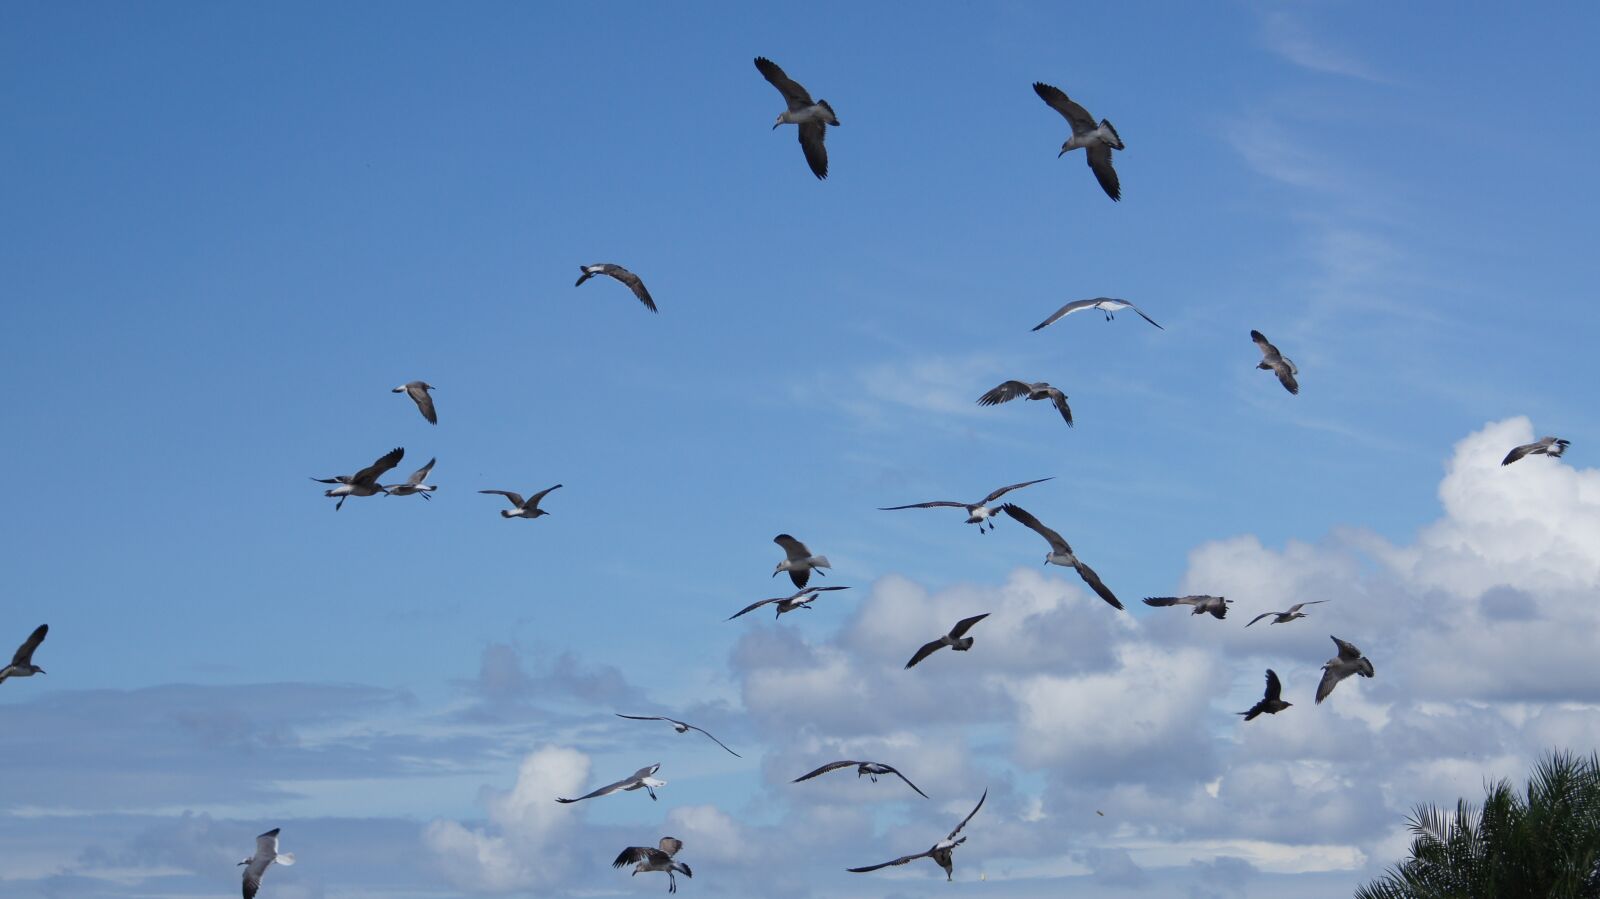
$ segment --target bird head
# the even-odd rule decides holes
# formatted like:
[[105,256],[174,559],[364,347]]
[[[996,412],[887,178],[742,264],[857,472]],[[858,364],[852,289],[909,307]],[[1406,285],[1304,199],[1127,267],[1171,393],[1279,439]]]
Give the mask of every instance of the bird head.
[[36,674],[45,674],[47,673],[43,668],[35,667],[34,672]]
[[1292,707],[1293,703],[1292,703],[1285,701],[1283,703],[1284,708]]

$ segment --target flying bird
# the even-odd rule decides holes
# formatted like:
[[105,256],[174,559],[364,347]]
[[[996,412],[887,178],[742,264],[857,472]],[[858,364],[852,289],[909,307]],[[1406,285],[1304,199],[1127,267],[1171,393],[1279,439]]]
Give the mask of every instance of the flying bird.
[[1250,333],[1252,339],[1260,350],[1264,358],[1255,366],[1260,369],[1273,371],[1284,388],[1293,395],[1297,395],[1300,389],[1295,376],[1299,372],[1293,361],[1282,355],[1276,346],[1269,342],[1261,332],[1253,329]]
[[416,471],[403,484],[389,485],[384,485],[379,488],[387,495],[403,496],[414,495],[420,495],[425,500],[431,500],[430,494],[437,489],[435,485],[428,485],[423,483],[436,463],[436,459],[430,459],[426,465]]
[[1339,682],[1352,674],[1359,674],[1370,679],[1375,673],[1372,663],[1364,657],[1357,647],[1336,637],[1331,637],[1338,649],[1338,655],[1324,664],[1323,668],[1324,672],[1316,692],[1316,703],[1320,704],[1328,697]]
[[826,574],[820,569],[832,567],[825,556],[815,555],[802,543],[788,534],[779,534],[773,541],[785,550],[786,558],[776,566],[772,576],[775,577],[779,572],[788,571],[793,584],[798,588],[804,588],[807,584],[811,571],[815,569],[820,576]]
[[1146,597],[1143,601],[1146,605],[1154,607],[1166,607],[1178,605],[1188,605],[1192,607],[1192,616],[1207,613],[1218,619],[1225,619],[1228,610],[1227,605],[1233,601],[1218,596],[1202,595],[1192,595],[1181,597]]
[[974,625],[987,617],[989,612],[961,620],[947,634],[925,644],[919,649],[905,666],[906,670],[916,665],[934,652],[947,646],[956,651],[968,651],[974,643],[974,638],[964,636]]
[[619,265],[608,263],[599,263],[579,266],[582,273],[574,286],[579,286],[589,279],[597,275],[605,275],[613,278],[629,287],[636,297],[652,312],[658,312],[657,307],[640,277]]
[[986,522],[991,531],[994,526],[992,519],[996,512],[987,505],[1009,492],[1021,488],[1053,479],[1049,477],[1041,479],[1031,480],[998,488],[976,503],[971,504],[951,501],[936,501],[891,507],[880,507],[880,511],[950,507],[964,509],[968,516],[965,524],[978,524],[980,533],[984,532]]
[[653,801],[657,799],[654,788],[666,786],[667,782],[653,777],[661,763],[657,763],[640,769],[629,777],[599,788],[575,799],[561,798],[555,800],[560,803],[573,803],[593,798],[604,796],[620,791],[631,791],[644,789]]
[[32,655],[48,634],[48,624],[40,624],[19,647],[14,654],[11,664],[0,670],[0,683],[10,677],[28,677],[37,674],[46,674],[45,670],[32,663]]
[[1099,297],[1099,298],[1079,300],[1067,303],[1031,330],[1038,331],[1072,313],[1086,309],[1097,309],[1103,312],[1106,321],[1114,321],[1114,313],[1123,309],[1132,309],[1149,323],[1164,330],[1161,326],[1131,302],[1117,298]]
[[977,401],[979,405],[990,406],[1011,401],[1020,397],[1030,400],[1049,400],[1055,407],[1069,427],[1073,426],[1072,414],[1067,402],[1067,396],[1059,389],[1045,382],[1022,382],[1018,380],[1008,380],[983,394]]
[[853,873],[865,873],[886,867],[902,865],[920,858],[930,858],[943,868],[947,875],[947,882],[953,880],[953,850],[967,840],[966,836],[956,840],[956,837],[982,806],[987,797],[986,789],[977,806],[943,839],[926,851],[912,855],[904,856],[895,860],[871,866],[846,869]]
[[1035,82],[1033,88],[1040,98],[1065,118],[1072,129],[1072,135],[1062,145],[1058,158],[1072,149],[1085,148],[1088,164],[1106,194],[1114,201],[1120,201],[1120,183],[1112,163],[1112,151],[1125,148],[1113,124],[1104,119],[1097,123],[1087,111],[1058,88],[1041,82]]
[[614,713],[618,716],[626,719],[647,721],[652,720],[664,721],[670,723],[678,734],[682,734],[692,730],[700,732],[728,752],[736,757],[742,757],[724,744],[713,735],[701,728],[678,720],[663,716],[638,716]]
[[812,586],[800,590],[788,597],[777,597],[765,599],[753,603],[726,619],[732,620],[767,604],[777,603],[775,618],[797,609],[810,609],[813,601],[817,598],[816,593],[849,589],[848,586]]
[[929,797],[899,771],[890,765],[867,761],[840,760],[824,765],[793,780],[792,783],[798,783],[841,768],[856,766],[858,778],[865,774],[872,782],[876,783],[879,775],[893,774],[901,779],[912,789],[925,798]]
[[503,509],[499,511],[503,518],[520,518],[531,519],[550,514],[539,507],[539,503],[546,494],[564,485],[558,484],[534,494],[525,500],[519,493],[501,490],[479,490],[481,494],[501,495],[507,498],[513,508],[509,510]]
[[1281,700],[1282,685],[1278,677],[1272,669],[1266,669],[1266,686],[1263,698],[1246,712],[1236,713],[1243,716],[1245,721],[1251,721],[1262,713],[1275,714],[1293,705],[1289,702]]
[[1560,458],[1570,444],[1570,440],[1549,436],[1545,436],[1536,442],[1516,447],[1509,452],[1501,464],[1508,465],[1528,455],[1547,455],[1553,458]]
[[1247,623],[1246,627],[1252,625],[1263,618],[1275,616],[1270,624],[1286,623],[1299,618],[1308,617],[1299,610],[1308,605],[1322,603],[1328,600],[1319,600],[1293,604],[1287,611],[1279,612],[1268,612],[1260,614]]
[[255,853],[237,864],[245,867],[242,877],[242,894],[245,899],[254,899],[260,887],[261,878],[268,867],[275,862],[284,866],[291,866],[296,862],[293,853],[278,854],[278,841],[279,827],[257,836]]
[[677,889],[674,872],[680,872],[692,878],[692,872],[688,865],[675,861],[674,857],[683,845],[681,840],[668,836],[659,840],[659,848],[643,847],[629,847],[622,851],[613,863],[613,867],[621,868],[631,864],[635,866],[631,876],[635,876],[641,872],[663,871],[669,874],[669,893],[675,893]]
[[1045,563],[1074,568],[1087,585],[1105,601],[1120,611],[1124,606],[1091,568],[1078,559],[1067,542],[1055,531],[1045,526],[1029,512],[1008,502],[1000,509],[1046,539],[1051,547],[1051,552],[1046,556]]
[[424,418],[432,424],[437,424],[438,420],[434,403],[429,391],[436,388],[421,380],[415,380],[393,388],[392,393],[405,393],[414,401]]
[[828,162],[825,144],[826,126],[840,124],[833,110],[826,100],[813,101],[808,91],[802,86],[788,77],[778,65],[765,57],[757,57],[753,62],[765,79],[781,93],[788,108],[778,116],[773,129],[785,123],[798,124],[799,140],[809,167],[818,179],[826,179],[828,172]]
[[351,496],[362,497],[371,496],[385,490],[378,482],[381,475],[394,468],[404,456],[404,449],[397,447],[378,459],[371,465],[350,476],[336,476],[324,479],[310,478],[319,483],[341,485],[324,492],[326,497],[338,497],[336,511],[340,509],[346,498]]

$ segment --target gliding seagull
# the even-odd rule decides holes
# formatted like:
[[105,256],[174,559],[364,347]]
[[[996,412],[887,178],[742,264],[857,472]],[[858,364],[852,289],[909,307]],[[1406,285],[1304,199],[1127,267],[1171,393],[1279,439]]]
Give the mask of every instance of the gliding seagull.
[[1249,710],[1237,714],[1242,715],[1245,721],[1251,721],[1262,713],[1273,714],[1292,706],[1289,702],[1281,700],[1282,685],[1278,677],[1272,669],[1266,669],[1266,686],[1263,698]]
[[423,483],[435,465],[436,459],[431,459],[427,464],[413,473],[405,483],[393,485],[384,485],[380,488],[387,495],[405,496],[412,495],[419,495],[426,500],[431,500],[430,493],[437,489],[435,485],[427,485]]
[[813,101],[808,91],[802,86],[788,77],[778,65],[765,57],[758,57],[753,62],[765,79],[783,95],[788,108],[777,117],[773,130],[785,123],[797,124],[799,128],[799,141],[809,166],[818,179],[826,179],[828,172],[828,162],[825,144],[826,126],[841,124],[826,100]]
[[1046,557],[1045,562],[1075,569],[1082,579],[1105,601],[1118,610],[1124,609],[1122,604],[1091,568],[1077,559],[1070,546],[1058,533],[1045,526],[1029,512],[1009,503],[1000,507],[1006,513],[1046,539],[1051,547],[1051,551]]
[[772,576],[775,577],[779,572],[788,571],[792,581],[797,588],[804,588],[809,580],[810,572],[814,569],[818,571],[819,576],[826,574],[819,569],[832,568],[826,556],[815,555],[802,543],[788,534],[779,534],[773,541],[786,551],[786,559],[777,564]]
[[259,889],[261,878],[268,866],[275,862],[284,866],[291,866],[296,862],[293,853],[278,854],[278,835],[281,828],[275,828],[256,837],[256,849],[252,856],[237,864],[246,867],[243,873],[242,894],[245,899],[254,899]]
[[1285,612],[1269,612],[1260,614],[1247,623],[1247,627],[1268,616],[1275,616],[1270,624],[1287,623],[1298,618],[1308,617],[1300,611],[1304,606],[1326,602],[1326,600],[1300,602],[1293,605]]
[[543,497],[554,490],[560,488],[562,484],[558,484],[534,494],[525,500],[519,493],[501,490],[480,490],[479,493],[484,494],[500,495],[506,497],[514,508],[510,510],[501,509],[500,513],[503,518],[522,518],[531,519],[550,514],[537,506]]
[[1536,442],[1516,447],[1510,451],[1502,462],[1503,466],[1508,465],[1528,455],[1547,455],[1553,458],[1560,458],[1570,444],[1570,440],[1549,436],[1545,436]]
[[1337,657],[1326,662],[1323,667],[1324,673],[1316,692],[1316,703],[1320,704],[1331,694],[1337,683],[1352,674],[1359,674],[1364,677],[1371,678],[1376,674],[1371,662],[1365,658],[1357,647],[1336,637],[1331,637],[1338,649]]
[[670,723],[678,734],[682,734],[692,730],[700,732],[731,754],[737,757],[742,757],[704,729],[678,720],[663,716],[636,716],[619,713],[613,713],[620,717],[633,720],[658,720]]
[[631,876],[641,872],[663,871],[669,874],[669,893],[675,893],[677,889],[674,872],[680,872],[692,878],[692,872],[688,865],[674,861],[675,854],[682,849],[683,844],[681,840],[668,836],[659,840],[659,848],[641,847],[629,847],[622,851],[613,863],[613,867],[620,868],[633,863],[636,867]]
[[819,592],[849,589],[849,586],[811,586],[803,589],[788,597],[777,597],[765,599],[755,602],[726,619],[732,620],[767,604],[777,603],[776,618],[795,609],[811,609],[811,604]]
[[937,650],[948,646],[955,651],[968,651],[974,643],[974,638],[964,636],[974,625],[987,617],[989,612],[960,620],[947,634],[925,644],[919,649],[905,666],[906,670],[914,666]]
[[912,855],[904,856],[895,860],[876,865],[856,868],[848,868],[847,871],[854,873],[864,873],[891,866],[903,865],[913,860],[926,857],[930,858],[942,867],[947,873],[947,881],[953,880],[953,849],[967,841],[965,836],[957,840],[956,837],[982,806],[987,797],[986,789],[977,806],[945,838],[926,851]]
[[1181,597],[1147,597],[1143,601],[1146,605],[1154,607],[1167,607],[1177,605],[1192,605],[1192,615],[1207,613],[1218,619],[1225,619],[1228,610],[1227,605],[1233,601],[1221,597],[1206,595],[1193,595]]
[[45,674],[45,670],[32,663],[32,655],[48,633],[48,624],[40,624],[17,649],[10,665],[0,670],[0,683],[10,677],[27,677],[37,674]]
[[989,504],[1010,491],[1053,479],[1048,477],[1010,485],[996,489],[977,503],[971,504],[948,501],[936,501],[892,507],[879,507],[880,511],[926,508],[950,507],[964,509],[969,516],[965,523],[978,525],[980,533],[984,533],[984,526],[986,522],[991,530],[994,526],[992,519],[995,513],[994,509],[989,508]]
[[375,495],[385,489],[377,483],[380,476],[395,467],[404,455],[404,448],[395,448],[377,460],[371,465],[350,476],[337,476],[326,479],[310,478],[320,483],[341,485],[324,492],[326,497],[338,497],[336,511],[340,509],[346,498],[350,496],[364,497]]
[[1269,342],[1263,334],[1256,330],[1251,330],[1250,336],[1261,352],[1264,358],[1255,366],[1260,369],[1273,371],[1284,388],[1293,395],[1298,395],[1299,387],[1295,376],[1299,372],[1293,361],[1282,355],[1276,346]]
[[603,796],[620,791],[630,791],[644,789],[650,796],[652,800],[656,800],[655,788],[665,786],[667,782],[651,776],[661,767],[659,762],[645,768],[640,769],[627,778],[599,788],[575,799],[561,798],[555,800],[560,803],[572,803]]
[[1016,380],[1008,380],[982,395],[977,401],[979,405],[990,406],[1008,402],[1023,396],[1028,400],[1050,400],[1069,427],[1073,426],[1072,414],[1067,402],[1067,396],[1058,388],[1052,386],[1046,382],[1023,382]]
[[424,418],[432,424],[437,424],[438,421],[434,404],[429,391],[435,388],[423,381],[415,380],[391,389],[393,393],[405,393],[414,401]]
[[1112,150],[1121,150],[1125,148],[1114,127],[1108,120],[1103,119],[1097,124],[1092,116],[1081,106],[1056,87],[1036,81],[1033,87],[1039,97],[1068,121],[1073,133],[1062,146],[1058,158],[1073,149],[1081,147],[1086,149],[1088,164],[1106,194],[1115,201],[1120,201],[1120,183],[1112,164]]
[[928,796],[900,772],[891,766],[884,764],[866,761],[841,760],[824,765],[793,780],[792,783],[798,783],[831,771],[851,766],[857,766],[858,779],[863,775],[867,775],[872,782],[876,783],[879,775],[893,774],[901,779],[916,792],[926,798]]
[[652,312],[658,312],[657,307],[641,279],[630,271],[618,265],[607,262],[580,266],[582,274],[574,286],[579,286],[595,275],[607,275],[628,286],[637,298]]
[[1106,321],[1114,321],[1114,313],[1123,309],[1132,309],[1152,325],[1164,330],[1163,328],[1135,305],[1125,300],[1113,298],[1102,297],[1075,301],[1065,304],[1045,320],[1031,329],[1036,332],[1074,312],[1086,309],[1097,309],[1103,312]]

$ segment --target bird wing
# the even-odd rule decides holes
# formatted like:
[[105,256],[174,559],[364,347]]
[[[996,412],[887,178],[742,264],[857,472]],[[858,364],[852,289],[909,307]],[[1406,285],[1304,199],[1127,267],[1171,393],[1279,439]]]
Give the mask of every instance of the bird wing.
[[913,667],[928,656],[945,645],[944,640],[940,639],[925,644],[919,649],[905,666],[906,669]]
[[809,167],[818,179],[826,179],[828,174],[828,159],[825,144],[826,126],[822,121],[813,120],[801,123],[798,128],[798,139]]
[[949,636],[955,640],[961,637],[976,624],[988,616],[991,613],[984,613],[979,615],[974,616],[960,620],[949,632]]
[[529,498],[528,503],[530,507],[537,508],[540,501],[545,496],[554,490],[564,485],[558,484],[536,493]]
[[48,631],[48,624],[40,624],[19,647],[13,656],[12,665],[18,666],[31,665],[31,659],[36,649],[45,638]]
[[1164,327],[1160,325],[1135,305],[1131,303],[1127,303],[1128,308],[1132,309],[1149,323],[1164,331]]
[[1292,605],[1287,612],[1287,614],[1293,614],[1301,610],[1304,606],[1326,602],[1326,600],[1319,600],[1317,601],[1309,601],[1297,603]]
[[1064,305],[1046,319],[1030,330],[1037,331],[1074,312],[1093,307],[1099,301],[1095,299],[1084,299],[1070,302]]
[[954,840],[970,820],[975,816],[986,800],[987,791],[986,789],[975,807],[949,834],[946,839],[949,840]]
[[792,783],[796,783],[811,779],[825,773],[842,768],[861,764],[860,762],[849,760],[842,760],[826,764],[818,768],[791,781]]
[[1090,586],[1093,591],[1105,601],[1117,609],[1122,610],[1124,606],[1093,570],[1088,566],[1080,561],[1075,565],[1075,569],[1083,580]]
[[437,424],[438,420],[433,400],[428,390],[420,386],[414,387],[408,384],[406,388],[407,394],[414,400],[422,414],[430,423]]
[[669,857],[675,856],[677,852],[681,850],[683,843],[682,841],[672,837],[663,837],[659,842],[659,851]]
[[1295,377],[1295,370],[1293,364],[1280,356],[1277,362],[1271,365],[1278,379],[1284,388],[1293,395],[1298,395],[1299,386]]
[[901,772],[891,766],[883,765],[887,771],[896,775],[901,779],[916,792],[924,798],[930,798],[913,783]]
[[1033,88],[1039,97],[1068,121],[1074,133],[1094,130],[1098,125],[1091,115],[1080,105],[1071,99],[1059,88],[1040,82],[1034,82]]
[[262,871],[256,871],[254,864],[246,865],[243,873],[242,890],[243,899],[254,899],[260,889],[260,878]]
[[[773,539],[775,543],[785,550],[787,559],[791,561],[800,561],[811,557],[811,551],[801,542],[787,534],[780,534]],[[796,586],[804,587],[804,583]]]
[[1315,702],[1320,704],[1329,696],[1342,677],[1333,667],[1325,667],[1323,675],[1317,688]]
[[1270,612],[1262,613],[1247,623],[1246,627],[1252,625],[1263,618],[1264,618],[1278,614],[1277,612],[1269,611]]
[[1002,487],[995,490],[986,496],[981,504],[986,504],[995,500],[1007,493],[1014,490],[1053,479],[1053,476],[1045,478],[1026,481]]
[[714,736],[704,729],[694,725],[685,724],[689,729],[697,731],[706,736],[726,751],[738,758],[743,758],[739,754],[733,751]]
[[371,465],[361,470],[351,477],[349,483],[354,484],[370,483],[374,484],[381,475],[394,468],[404,456],[404,449],[397,447],[378,459]]
[[1280,679],[1272,669],[1266,669],[1266,686],[1264,699],[1268,701],[1280,701],[1282,688]]
[[849,585],[840,585],[838,586],[816,586],[810,587],[800,590],[788,598],[792,601],[804,596],[820,592],[833,591],[850,589]]
[[571,799],[557,797],[556,802],[568,804],[603,796],[617,791],[636,780],[636,778],[629,778],[606,785],[579,797]]
[[977,401],[980,405],[989,406],[1010,401],[1030,393],[1032,389],[1032,385],[1016,380],[1007,380],[984,394]]
[[518,508],[523,507],[524,501],[521,495],[515,492],[500,490],[480,490],[479,493],[484,494],[488,494],[501,495],[507,498],[512,505]]
[[613,713],[617,716],[633,720],[658,720],[667,721],[672,720],[661,716],[640,716],[628,715],[620,713]]
[[647,860],[652,852],[659,851],[648,847],[627,847],[617,857],[612,864],[616,869]]
[[1120,201],[1120,182],[1112,163],[1112,148],[1102,143],[1094,143],[1086,148],[1086,159],[1098,182],[1107,195],[1115,201]]
[[1069,427],[1073,426],[1073,420],[1071,411],[1067,401],[1066,395],[1058,389],[1054,388],[1050,388],[1049,393],[1053,405],[1062,416],[1066,423]]
[[1155,607],[1166,607],[1180,604],[1195,605],[1200,601],[1200,597],[1190,596],[1184,597],[1147,597],[1142,600],[1147,605]]
[[732,620],[756,609],[771,603],[784,601],[783,597],[776,597],[761,600],[751,604],[725,620]]
[[922,503],[889,507],[879,507],[879,510],[886,511],[919,508],[934,508],[938,507],[967,508],[966,504],[958,502],[944,501],[931,501]]
[[1353,661],[1362,657],[1362,653],[1357,647],[1350,643],[1335,637],[1330,637],[1338,648],[1338,658],[1345,661]]
[[432,468],[436,462],[436,458],[433,458],[424,466],[416,471],[409,477],[407,483],[413,486],[420,485],[424,482]]
[[1502,465],[1508,465],[1522,458],[1541,445],[1537,443],[1517,446],[1508,453],[1502,462]]
[[606,272],[609,275],[629,287],[636,297],[652,312],[659,311],[640,277],[625,268],[617,267]]
[[254,858],[274,859],[278,853],[278,836],[281,828],[275,828],[259,835],[256,839],[256,848]]
[[765,57],[756,57],[754,63],[765,79],[775,87],[783,95],[790,110],[799,110],[815,105],[808,91],[802,86],[788,77],[781,67]]
[[[655,763],[638,770],[622,783],[636,782],[642,780],[647,777],[653,776],[659,769],[661,763]],[[673,722],[677,724],[682,722]]]
[[1010,516],[1046,539],[1054,549],[1062,550],[1070,553],[1071,549],[1065,540],[1058,533],[1044,525],[1030,513],[1020,507],[1008,503],[1000,507]]
[[892,866],[904,865],[911,861],[929,856],[933,853],[931,849],[912,855],[904,856],[891,861],[875,865],[846,869],[853,873],[865,873]]
[[1278,349],[1258,330],[1251,330],[1250,335],[1252,340],[1257,346],[1262,353],[1264,358],[1269,361],[1280,356]]

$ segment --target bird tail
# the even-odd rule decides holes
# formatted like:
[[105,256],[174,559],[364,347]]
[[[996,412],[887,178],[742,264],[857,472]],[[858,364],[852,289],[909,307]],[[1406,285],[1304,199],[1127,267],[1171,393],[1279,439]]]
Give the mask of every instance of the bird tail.
[[276,854],[275,861],[276,863],[283,866],[293,866],[295,863],[295,857],[293,853]]
[[826,556],[813,556],[809,560],[813,568],[830,568],[832,567]]
[[1100,127],[1110,134],[1111,140],[1111,145],[1114,149],[1121,150],[1125,148],[1117,131],[1110,121],[1106,119],[1101,120]]
[[825,100],[819,100],[817,105],[826,110],[829,116],[827,124],[839,127],[840,123],[830,104]]

